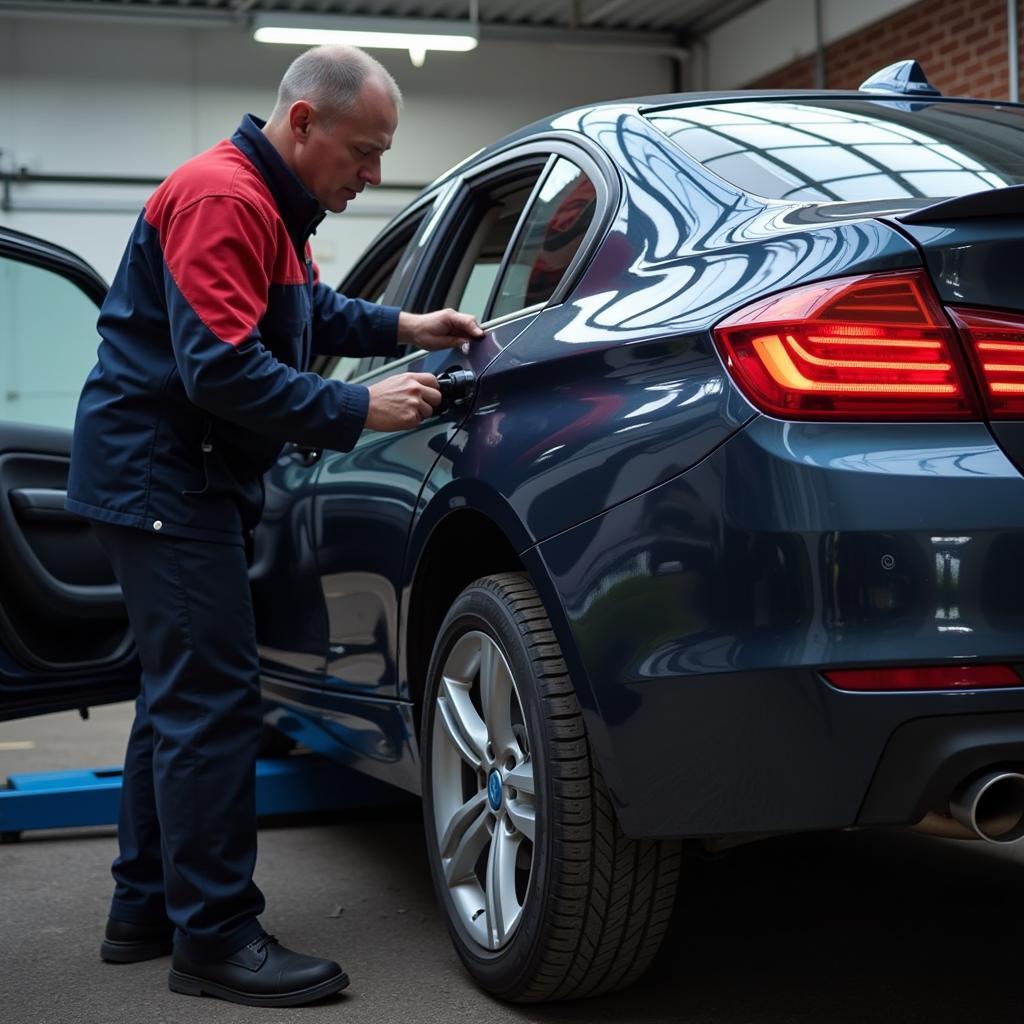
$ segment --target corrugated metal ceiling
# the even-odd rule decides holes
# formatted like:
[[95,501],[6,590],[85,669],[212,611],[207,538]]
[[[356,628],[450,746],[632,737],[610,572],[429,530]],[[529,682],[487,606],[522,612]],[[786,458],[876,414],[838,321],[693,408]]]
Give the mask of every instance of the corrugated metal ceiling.
[[[673,35],[681,40],[700,34],[756,4],[760,0],[476,0],[481,27],[515,27],[539,29],[620,31]],[[258,12],[277,11],[292,13],[307,12],[381,17],[468,18],[474,5],[471,0],[32,0],[0,0],[0,13],[88,15],[148,17],[165,21],[177,18],[242,20]]]

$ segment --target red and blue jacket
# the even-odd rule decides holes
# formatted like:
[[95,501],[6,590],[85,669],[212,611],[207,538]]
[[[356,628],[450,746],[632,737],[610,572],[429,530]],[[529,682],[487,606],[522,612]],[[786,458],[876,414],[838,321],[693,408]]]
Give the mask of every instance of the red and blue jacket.
[[178,168],[159,186],[140,215],[100,314],[98,361],[86,381],[77,409],[66,508],[88,518],[182,537],[238,543],[260,517],[263,501],[262,474],[273,464],[285,441],[349,451],[364,428],[370,398],[365,387],[324,379],[308,370],[311,354],[396,355],[399,310],[345,297],[320,282],[307,242],[324,213],[262,132],[263,122],[248,114],[233,136]]

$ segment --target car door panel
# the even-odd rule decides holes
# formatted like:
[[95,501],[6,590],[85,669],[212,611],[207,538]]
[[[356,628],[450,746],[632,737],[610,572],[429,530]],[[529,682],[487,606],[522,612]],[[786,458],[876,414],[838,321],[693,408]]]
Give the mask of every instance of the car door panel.
[[3,307],[7,365],[18,369],[9,381],[0,418],[0,717],[7,718],[129,698],[138,690],[138,670],[124,602],[110,565],[87,521],[64,511],[72,432],[66,427],[30,422],[44,416],[66,425],[72,419],[79,378],[95,355],[95,310],[107,290],[102,278],[70,252],[20,233],[0,228],[0,303]]
[[[328,620],[328,650],[326,680],[328,686],[384,696],[396,696],[395,658],[398,622],[398,597],[406,539],[422,484],[461,417],[450,414],[429,418],[415,429],[390,433],[365,432],[351,453],[328,453],[318,482],[315,509],[315,533],[321,583]],[[382,368],[359,382],[368,385],[399,372],[418,372],[439,359],[424,355]]]
[[[324,508],[352,505],[345,495],[338,500],[320,481],[334,476],[341,466],[357,469],[377,435],[364,434],[353,453],[319,452],[292,448],[265,477],[267,500],[263,519],[255,534],[255,557],[251,573],[265,691],[289,702],[321,706],[325,685],[333,689],[337,679],[325,679],[331,649],[344,646],[350,681],[365,681],[387,672],[364,639],[380,631],[391,636],[394,631],[388,620],[385,576],[355,564],[350,579],[337,581],[321,571]],[[428,195],[416,203],[405,217],[387,228],[339,289],[344,295],[391,303],[400,292],[399,281],[413,268],[419,255],[417,241],[435,198]],[[386,357],[319,357],[313,367],[328,378],[365,383],[387,376]],[[336,557],[347,557],[337,553],[327,555],[328,565]]]
[[[467,406],[428,419],[416,429],[388,434],[365,433],[351,453],[328,455],[317,483],[315,526],[329,636],[326,681],[329,687],[381,696],[400,697],[397,667],[400,598],[406,567],[405,552],[426,479],[471,407]],[[452,304],[475,312],[483,320],[501,283],[504,268],[547,171],[549,153],[543,147],[511,156],[468,185],[448,204],[442,224],[420,258],[427,280],[413,268],[406,273],[406,297],[413,309]],[[436,375],[450,369],[470,369],[477,375],[537,317],[542,303],[533,308],[516,311],[492,323],[484,339],[459,348],[419,354],[385,365],[360,380],[366,385],[399,372],[428,372]]]
[[[328,617],[329,640],[326,681],[330,687],[384,696],[399,697],[396,667],[400,598],[405,570],[406,546],[413,519],[422,500],[422,489],[437,459],[468,414],[470,404],[428,418],[416,429],[391,433],[366,432],[351,453],[329,453],[317,483],[315,523],[322,586]],[[437,375],[451,369],[468,369],[477,374],[534,318],[532,314],[498,325],[464,351],[458,349],[419,353],[407,360],[392,364],[361,380],[366,385],[395,373],[425,372]]]
[[313,538],[312,515],[316,479],[322,466],[313,450],[288,445],[264,477],[266,499],[263,516],[254,534],[253,554],[249,573],[259,653],[263,672],[318,686],[322,680],[326,654],[326,627]]
[[0,425],[0,646],[6,656],[0,663],[0,716],[6,717],[127,698],[136,691],[138,679],[126,610],[111,568],[87,521],[63,511],[69,461],[70,431],[6,423]]

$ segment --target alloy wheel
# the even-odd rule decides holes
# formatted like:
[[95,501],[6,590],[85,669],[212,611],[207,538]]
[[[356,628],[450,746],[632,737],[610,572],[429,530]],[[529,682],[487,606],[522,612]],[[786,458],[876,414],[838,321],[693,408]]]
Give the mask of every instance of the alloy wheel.
[[445,883],[462,926],[480,947],[496,952],[512,939],[521,921],[530,888],[536,827],[534,772],[529,737],[514,676],[499,645],[483,631],[465,632],[452,647],[442,669],[433,728],[431,786],[437,843]]

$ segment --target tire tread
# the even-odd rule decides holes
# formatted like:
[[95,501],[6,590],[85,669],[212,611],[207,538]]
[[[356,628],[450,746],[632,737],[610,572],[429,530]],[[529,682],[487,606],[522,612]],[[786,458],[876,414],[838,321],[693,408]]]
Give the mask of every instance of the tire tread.
[[487,590],[510,610],[528,651],[551,743],[548,758],[554,802],[553,876],[540,957],[534,972],[519,991],[500,993],[518,1002],[535,1002],[601,995],[624,988],[637,980],[650,965],[664,938],[674,906],[681,856],[678,841],[627,838],[621,829],[596,759],[592,755],[582,714],[565,661],[540,598],[525,573],[503,573],[481,578],[473,586]]

